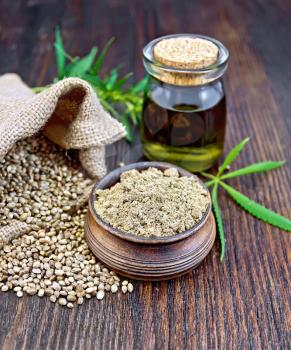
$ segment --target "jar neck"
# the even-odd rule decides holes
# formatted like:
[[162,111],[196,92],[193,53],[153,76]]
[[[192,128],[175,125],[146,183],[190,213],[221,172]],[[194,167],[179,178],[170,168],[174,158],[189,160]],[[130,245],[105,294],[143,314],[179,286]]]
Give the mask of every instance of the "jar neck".
[[158,85],[166,89],[172,90],[183,91],[191,90],[193,91],[209,87],[214,86],[218,84],[223,84],[223,74],[215,79],[206,81],[202,81],[204,82],[200,84],[195,84],[189,85],[191,84],[185,85],[174,84],[171,82],[165,81],[154,75],[147,72],[148,73],[149,81],[149,85],[153,85],[151,86]]
[[195,109],[199,110],[203,110],[211,108],[224,98],[224,92],[222,80],[221,78],[217,79],[206,84],[201,85],[185,86],[180,86],[167,83],[161,81],[153,77],[149,81],[149,87],[148,96],[157,104],[164,108],[169,109],[176,109],[173,107],[178,105],[191,106],[195,106]]

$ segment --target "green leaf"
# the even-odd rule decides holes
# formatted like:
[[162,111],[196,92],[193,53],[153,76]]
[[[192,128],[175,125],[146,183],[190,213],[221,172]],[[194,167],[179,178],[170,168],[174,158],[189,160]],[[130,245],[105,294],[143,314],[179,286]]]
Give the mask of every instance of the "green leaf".
[[221,182],[221,185],[233,199],[236,202],[245,210],[253,216],[274,226],[290,232],[291,232],[291,221],[288,219],[276,213],[257,203],[244,195],[225,183]]
[[37,94],[45,90],[51,86],[49,85],[45,86],[39,87],[32,87],[31,90],[35,93]]
[[64,74],[64,73],[66,58],[64,47],[60,31],[58,27],[57,27],[55,31],[55,40],[54,45],[56,52],[57,70],[58,78],[61,79],[63,78]]
[[112,69],[108,78],[107,79],[106,86],[107,90],[111,90],[114,86],[117,80],[118,76],[118,72],[119,68],[116,68]]
[[118,112],[113,108],[111,104],[109,104],[106,100],[102,99],[100,101],[105,109],[110,113],[112,114],[112,116],[119,120],[120,118],[120,116]]
[[98,72],[103,62],[109,48],[112,44],[114,40],[113,36],[105,45],[99,56],[96,61],[92,69],[92,73],[96,75]]
[[93,47],[88,55],[85,56],[73,62],[69,65],[66,67],[65,74],[68,76],[73,76],[82,77],[85,73],[89,71],[91,67],[96,56],[98,50],[97,47]]
[[127,74],[122,78],[120,79],[116,82],[115,87],[116,89],[120,89],[133,74],[132,72],[131,72]]
[[130,143],[132,143],[133,138],[132,129],[130,122],[127,115],[123,115],[120,121],[121,121],[124,126],[126,130],[126,140]]
[[90,74],[86,74],[86,73],[82,75],[82,78],[92,85],[94,87],[96,87],[100,89],[105,89],[105,84],[98,76],[94,76]]
[[250,140],[249,138],[245,138],[245,139],[233,148],[226,157],[224,161],[220,167],[219,166],[218,172],[216,176],[220,176],[227,168],[230,164],[234,161],[241,151],[249,141]]
[[130,111],[129,114],[131,121],[135,127],[136,126],[138,125],[138,116],[133,112],[135,111]]
[[[90,83],[99,98],[102,105],[107,111],[111,113],[113,117],[120,121],[125,125],[127,132],[127,140],[132,142],[132,132],[133,124],[140,124],[142,107],[143,103],[142,92],[147,84],[148,79],[146,78],[134,85],[126,87],[124,85],[132,75],[132,72],[119,79],[118,74],[118,67],[113,68],[108,77],[99,77],[98,73],[105,59],[106,54],[114,39],[113,37],[106,43],[100,54],[96,58],[97,52],[97,48],[93,47],[89,54],[82,58],[70,56],[64,49],[61,33],[56,27],[55,36],[55,40],[56,56],[58,68],[58,76],[52,81],[56,82],[66,77],[75,76],[83,79]],[[33,90],[37,93],[40,92],[45,88],[37,87]]]
[[220,208],[219,209],[217,197],[218,185],[219,184],[215,183],[212,190],[211,194],[213,209],[217,224],[218,231],[220,239],[221,245],[221,251],[220,260],[222,261],[224,257],[225,251],[225,237],[222,220]]
[[131,92],[134,93],[139,93],[145,91],[146,88],[148,84],[149,80],[149,79],[147,76],[145,77],[131,88]]
[[263,172],[278,168],[282,166],[287,162],[284,161],[264,161],[266,162],[262,162],[256,163],[251,165],[228,173],[222,176],[221,179],[226,179],[249,174]]

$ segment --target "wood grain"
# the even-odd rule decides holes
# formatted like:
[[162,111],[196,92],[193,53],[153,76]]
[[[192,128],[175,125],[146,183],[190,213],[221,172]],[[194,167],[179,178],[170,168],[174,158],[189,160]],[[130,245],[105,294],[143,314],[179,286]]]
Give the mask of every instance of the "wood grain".
[[[67,49],[73,54],[80,55],[87,53],[92,45],[103,45],[109,37],[115,36],[117,40],[105,62],[108,67],[122,63],[125,71],[134,70],[137,78],[142,76],[141,51],[144,44],[154,37],[177,32],[200,33],[216,37],[230,49],[231,56],[230,67],[225,79],[228,111],[227,150],[247,136],[251,136],[251,143],[238,159],[237,166],[268,159],[286,159],[289,163],[282,169],[269,173],[234,179],[230,182],[240,191],[282,214],[291,217],[291,98],[291,45],[291,4],[289,0],[218,1],[148,0],[67,1],[47,0],[1,0],[0,8],[0,73],[17,71],[29,85],[38,85],[50,82],[55,74],[55,63],[52,45],[55,25],[61,25]],[[135,292],[130,295],[109,295],[101,302],[93,300],[71,311],[57,306],[44,299],[24,297],[19,301],[13,293],[0,294],[0,349],[9,349],[286,349],[290,348],[290,318],[289,287],[290,235],[256,220],[241,210],[222,192],[219,197],[223,213],[227,242],[225,262],[220,263],[218,241],[210,254],[198,269],[176,280],[158,283],[135,283]],[[121,142],[108,149],[108,163],[111,170],[121,158],[128,163],[140,158],[140,147],[138,142],[130,148],[126,143]]]

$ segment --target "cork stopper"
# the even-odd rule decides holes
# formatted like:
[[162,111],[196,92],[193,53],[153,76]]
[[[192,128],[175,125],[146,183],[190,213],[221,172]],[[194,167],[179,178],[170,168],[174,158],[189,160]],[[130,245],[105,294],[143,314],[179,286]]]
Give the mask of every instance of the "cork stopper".
[[[210,66],[214,64],[218,61],[219,49],[214,43],[206,39],[181,36],[182,37],[176,37],[164,39],[158,42],[153,49],[153,54],[156,61],[161,64],[178,69],[192,70],[193,69],[202,69]],[[165,70],[160,77],[162,81],[173,84],[180,85],[197,85],[206,83],[208,78],[203,74],[187,72],[183,73],[184,72],[167,71]]]
[[154,50],[154,56],[157,61],[168,66],[177,68],[186,69],[197,69],[204,68],[213,64],[217,61],[219,51],[217,46],[211,42],[207,40],[199,38],[181,37],[174,37],[176,38],[165,39],[160,41],[155,45]]

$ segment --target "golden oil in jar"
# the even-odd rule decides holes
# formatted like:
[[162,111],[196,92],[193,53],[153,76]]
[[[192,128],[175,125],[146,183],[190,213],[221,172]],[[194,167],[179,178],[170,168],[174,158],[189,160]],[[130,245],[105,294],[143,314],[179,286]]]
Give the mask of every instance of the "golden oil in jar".
[[[188,40],[189,34],[170,36],[154,40],[144,50],[144,63],[151,77],[148,91],[145,96],[143,111],[142,128],[142,138],[144,154],[148,159],[170,162],[178,165],[192,172],[208,169],[216,163],[223,152],[223,148],[226,124],[226,101],[221,77],[226,69],[228,54],[226,48],[217,46],[217,61],[209,68],[204,71],[205,67],[197,69],[164,66],[154,60],[152,51],[156,43],[171,38],[182,38]],[[202,36],[193,36],[199,40]],[[215,40],[213,45],[218,45]],[[201,40],[207,40],[203,36]],[[184,67],[188,64],[183,62]]]

